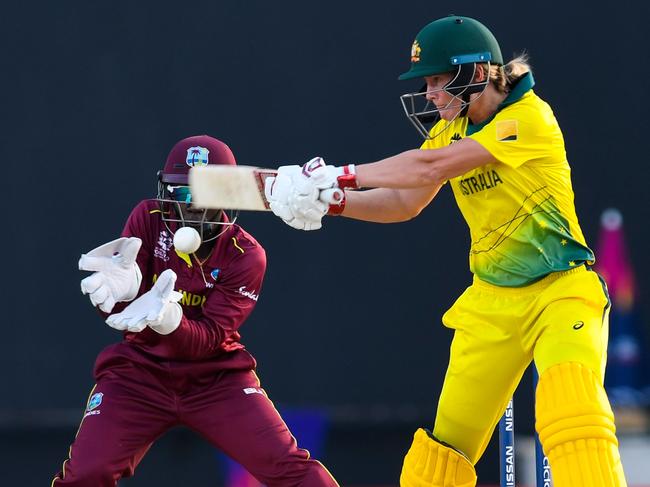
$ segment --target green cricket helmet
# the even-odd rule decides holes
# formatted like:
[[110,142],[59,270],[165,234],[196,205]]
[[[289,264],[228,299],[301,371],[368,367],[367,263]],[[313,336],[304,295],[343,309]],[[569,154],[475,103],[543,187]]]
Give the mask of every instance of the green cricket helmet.
[[[412,45],[410,58],[411,62],[411,69],[399,76],[400,81],[446,73],[452,73],[452,80],[442,89],[458,99],[459,115],[465,115],[469,104],[469,96],[474,93],[482,93],[490,79],[480,82],[474,82],[477,63],[503,65],[503,58],[496,37],[482,24],[473,18],[451,15],[432,22],[425,26],[417,35]],[[439,120],[439,110],[426,99],[426,85],[419,92],[402,95],[401,100],[408,118],[425,138],[429,138],[428,130],[423,125]]]

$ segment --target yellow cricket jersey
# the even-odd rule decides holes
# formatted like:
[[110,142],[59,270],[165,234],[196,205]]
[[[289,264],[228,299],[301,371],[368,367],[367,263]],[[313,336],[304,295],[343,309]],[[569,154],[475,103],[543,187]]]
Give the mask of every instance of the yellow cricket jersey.
[[498,286],[515,287],[524,286],[538,280],[552,272],[568,270],[584,263],[593,263],[594,253],[588,248],[578,222],[574,206],[574,196],[562,133],[550,107],[533,92],[534,79],[529,72],[517,84],[492,117],[478,125],[471,125],[466,117],[460,117],[444,129],[448,121],[440,120],[431,130],[432,136],[442,130],[441,134],[426,141],[421,149],[439,148],[465,137],[473,138],[492,154],[498,162],[487,164],[450,180],[457,203],[469,227],[471,236],[470,270],[482,280]]

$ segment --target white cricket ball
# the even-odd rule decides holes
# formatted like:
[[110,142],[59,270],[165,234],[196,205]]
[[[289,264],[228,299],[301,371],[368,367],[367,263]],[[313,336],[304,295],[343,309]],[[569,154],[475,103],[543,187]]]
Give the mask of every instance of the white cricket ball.
[[202,242],[199,233],[194,229],[190,227],[182,227],[175,232],[173,241],[174,245],[178,251],[188,254],[194,253],[200,246]]

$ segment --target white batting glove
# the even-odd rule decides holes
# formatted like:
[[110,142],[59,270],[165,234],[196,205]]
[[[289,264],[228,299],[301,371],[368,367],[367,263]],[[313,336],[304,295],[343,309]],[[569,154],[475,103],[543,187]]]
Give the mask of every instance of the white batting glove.
[[354,164],[350,164],[342,166],[336,166],[326,165],[325,161],[320,157],[315,157],[302,166],[302,173],[306,178],[311,180],[313,185],[322,190],[330,188],[351,189],[358,189],[359,187],[356,177],[356,169]]
[[288,206],[288,198],[293,189],[293,175],[299,174],[301,170],[299,166],[296,165],[292,166],[283,166],[279,168],[276,176],[265,179],[265,196],[273,213],[280,218],[287,222],[293,219],[293,217]]
[[301,173],[293,176],[294,190],[288,197],[288,203],[293,215],[299,218],[310,220],[320,220],[325,214],[336,215],[342,213],[345,205],[345,194],[343,188],[357,188],[355,171],[353,165],[338,167],[327,165],[321,157],[315,157],[302,166]]
[[[293,212],[289,200],[292,194],[296,191],[295,184],[305,177],[301,175],[301,167],[296,165],[294,166],[283,166],[278,169],[278,174],[274,177],[265,179],[265,195],[270,207],[274,214],[282,219],[285,223],[293,228],[301,230],[316,230],[322,227],[321,221],[322,215],[320,217],[316,214],[306,214],[298,215]],[[318,198],[319,190],[314,187],[310,196]],[[304,193],[307,187],[301,189]]]
[[302,180],[299,185],[294,186],[294,190],[290,194],[287,202],[293,216],[301,220],[319,222],[319,224],[328,211],[329,205],[323,202],[319,199],[320,191],[312,182],[301,175],[296,176]]
[[85,254],[82,254],[78,264],[80,270],[95,272],[81,281],[81,290],[83,294],[88,294],[92,304],[107,313],[111,312],[116,302],[123,301],[131,301],[137,294],[142,279],[141,272],[136,262],[136,258],[142,243],[141,239],[134,237],[123,237],[107,243]]
[[182,309],[177,302],[182,298],[182,294],[173,290],[177,276],[170,268],[161,273],[151,290],[141,296],[126,307],[122,312],[110,315],[105,322],[114,329],[133,332],[139,332],[148,326],[162,335],[166,335],[172,332],[179,326],[182,316]]

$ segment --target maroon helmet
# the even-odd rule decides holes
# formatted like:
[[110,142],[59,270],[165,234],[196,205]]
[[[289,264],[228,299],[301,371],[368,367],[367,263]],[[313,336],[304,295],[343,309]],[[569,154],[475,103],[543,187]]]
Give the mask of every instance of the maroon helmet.
[[188,175],[190,167],[212,164],[236,165],[235,157],[229,147],[221,141],[208,135],[201,135],[186,138],[176,143],[170,152],[160,176],[161,182],[182,185],[188,185]]
[[[237,217],[236,212],[229,212],[192,208],[192,201],[188,178],[190,168],[212,164],[236,165],[235,157],[229,147],[221,141],[208,135],[201,135],[186,138],[176,143],[169,153],[163,169],[158,172],[158,193],[157,198],[161,205],[161,212],[162,218],[165,223],[173,222],[175,227],[188,225],[197,228],[204,242],[211,240],[220,235],[225,227],[234,224]],[[174,233],[172,229],[168,226],[169,232]]]

